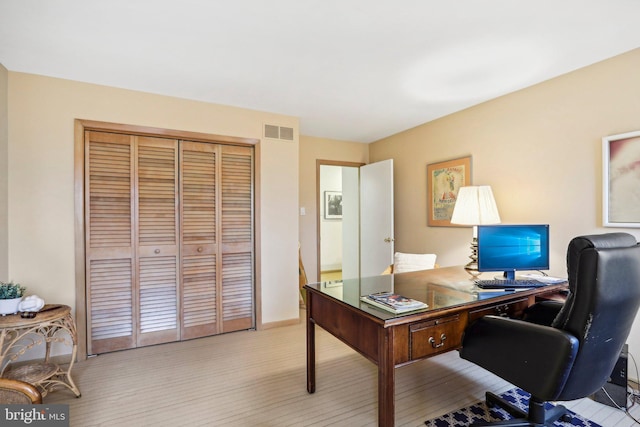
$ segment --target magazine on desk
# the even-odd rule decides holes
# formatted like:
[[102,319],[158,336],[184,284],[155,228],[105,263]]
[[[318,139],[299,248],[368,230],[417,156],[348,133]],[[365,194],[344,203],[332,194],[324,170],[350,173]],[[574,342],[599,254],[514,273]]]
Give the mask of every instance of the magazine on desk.
[[380,293],[371,294],[360,297],[361,300],[376,307],[389,311],[395,314],[407,312],[427,308],[428,305],[420,301],[405,297],[401,295],[390,292],[382,292]]

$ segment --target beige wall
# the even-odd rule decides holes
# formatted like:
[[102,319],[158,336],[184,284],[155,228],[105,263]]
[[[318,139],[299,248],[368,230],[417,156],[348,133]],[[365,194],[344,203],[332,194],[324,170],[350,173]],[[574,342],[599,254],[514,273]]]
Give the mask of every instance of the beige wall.
[[303,263],[309,280],[317,281],[317,235],[318,213],[316,179],[316,160],[324,160],[361,163],[368,163],[368,153],[369,149],[367,144],[334,140],[305,136],[300,136],[300,145],[299,206],[305,208],[306,215],[300,216],[299,227],[299,236]]
[[[492,186],[502,220],[506,223],[549,223],[551,232],[551,274],[566,276],[565,256],[568,240],[577,235],[618,231],[628,231],[640,239],[640,229],[602,228],[602,176],[601,137],[640,130],[640,48],[628,53],[406,131],[370,145],[370,158],[372,162],[393,157],[395,166],[395,227],[396,250],[410,252],[434,252],[438,254],[438,263],[445,266],[466,263],[472,234],[470,228],[426,227],[426,164],[472,154],[472,182]],[[636,321],[630,342],[632,354],[640,355],[640,318]]]
[[8,186],[7,182],[8,178],[7,166],[8,136],[8,119],[7,115],[8,93],[8,70],[0,64],[0,281],[6,281],[10,280],[8,276]]
[[[298,128],[298,118],[107,87],[13,72],[8,72],[8,170],[9,276],[28,287],[28,293],[38,294],[48,301],[75,306],[74,237],[74,118],[260,139],[263,122]],[[298,225],[298,138],[296,130],[295,142],[262,141],[257,148],[258,182],[258,196],[261,203],[258,242],[261,255],[256,264],[261,279],[261,316],[264,324],[298,321],[297,234],[290,231]],[[4,203],[0,197],[0,211]]]

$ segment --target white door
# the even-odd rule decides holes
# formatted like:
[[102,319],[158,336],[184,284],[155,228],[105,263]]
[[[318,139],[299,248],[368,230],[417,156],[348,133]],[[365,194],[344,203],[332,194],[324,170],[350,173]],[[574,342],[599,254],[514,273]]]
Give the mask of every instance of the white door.
[[390,159],[363,166],[360,169],[360,264],[360,277],[366,277],[379,275],[393,263],[394,243],[393,210],[394,206],[393,189],[393,159]]

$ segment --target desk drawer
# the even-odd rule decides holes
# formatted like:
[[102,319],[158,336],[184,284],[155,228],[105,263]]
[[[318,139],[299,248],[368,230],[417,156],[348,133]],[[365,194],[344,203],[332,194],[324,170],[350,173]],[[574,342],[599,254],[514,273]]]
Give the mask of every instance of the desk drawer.
[[486,315],[494,315],[506,317],[520,317],[529,304],[528,298],[523,298],[518,300],[505,303],[497,304],[473,310],[469,312],[469,323],[470,323],[479,318]]
[[449,317],[410,325],[410,356],[411,360],[419,359],[428,356],[454,349],[459,347],[461,342],[461,333],[464,328],[459,315],[455,315]]

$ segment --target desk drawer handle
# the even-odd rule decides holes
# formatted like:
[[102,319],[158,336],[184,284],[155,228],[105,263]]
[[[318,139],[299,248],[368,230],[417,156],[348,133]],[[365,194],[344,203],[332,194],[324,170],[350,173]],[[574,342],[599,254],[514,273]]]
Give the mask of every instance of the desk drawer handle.
[[155,254],[159,254],[160,253],[160,249],[155,249],[154,252]]
[[443,332],[440,337],[440,343],[438,344],[435,343],[435,339],[432,337],[429,338],[429,342],[435,350],[436,349],[444,346],[444,341],[446,340],[446,336]]

